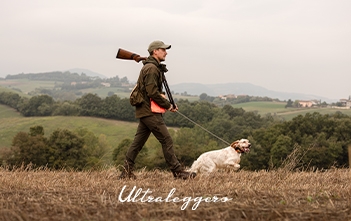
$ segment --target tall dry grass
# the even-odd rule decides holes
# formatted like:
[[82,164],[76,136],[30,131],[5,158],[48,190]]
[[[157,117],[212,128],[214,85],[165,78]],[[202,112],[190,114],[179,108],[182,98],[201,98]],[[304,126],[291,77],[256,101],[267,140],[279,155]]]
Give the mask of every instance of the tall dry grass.
[[[53,171],[44,168],[40,169],[20,168],[11,172],[5,168],[0,168],[0,219],[9,221],[16,220],[351,220],[351,204],[350,169],[338,169],[321,172],[317,171],[311,172],[306,171],[298,172],[283,170],[248,172],[243,170],[238,172],[222,172],[207,176],[200,175],[193,180],[174,180],[170,172],[157,170],[151,171],[140,170],[136,172],[138,180],[117,180],[119,173],[113,168],[108,168],[97,171],[80,172],[70,171]],[[152,196],[162,198],[164,202],[121,202],[118,197],[125,185],[125,189],[122,195],[122,199],[126,198],[134,186],[138,189],[148,191],[145,199]],[[209,197],[210,200],[232,198],[226,202],[199,202],[191,201],[183,211],[182,208],[191,196],[191,200]],[[170,199],[177,197],[185,202],[166,202],[165,200],[173,188],[174,192]],[[145,191],[137,198],[140,200]]]

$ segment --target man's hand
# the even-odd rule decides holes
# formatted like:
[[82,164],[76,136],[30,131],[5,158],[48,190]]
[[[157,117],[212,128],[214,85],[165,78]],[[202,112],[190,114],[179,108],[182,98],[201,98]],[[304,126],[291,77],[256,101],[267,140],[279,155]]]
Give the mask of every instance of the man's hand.
[[177,105],[176,104],[175,109],[171,103],[171,106],[168,110],[172,112],[176,112],[178,109]]

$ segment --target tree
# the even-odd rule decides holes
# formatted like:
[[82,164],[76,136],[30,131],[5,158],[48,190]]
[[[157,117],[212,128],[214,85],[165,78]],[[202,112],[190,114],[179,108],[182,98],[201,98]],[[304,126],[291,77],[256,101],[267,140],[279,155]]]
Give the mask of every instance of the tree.
[[19,103],[21,98],[17,93],[7,92],[1,92],[0,95],[0,104],[4,104],[9,106],[18,110],[18,103]]
[[79,115],[80,109],[80,108],[77,104],[66,101],[66,102],[61,103],[57,103],[55,106],[55,109],[53,113],[54,116],[60,115],[61,116],[75,116]]
[[108,161],[106,154],[107,150],[110,149],[105,135],[96,136],[91,132],[83,128],[77,129],[74,133],[66,129],[57,129],[52,133],[48,139],[44,137],[44,128],[41,126],[35,126],[30,128],[29,133],[19,132],[13,139],[11,151],[3,151],[2,161],[7,165],[17,166],[22,164],[26,165],[32,163],[34,167],[45,166],[54,169],[71,168],[80,170],[94,168],[102,166],[104,162]]
[[39,135],[44,136],[44,128],[41,126],[32,126],[34,127],[30,127],[30,130],[29,135],[31,136],[35,136]]
[[234,108],[234,107],[230,105],[227,105],[223,106],[223,107],[221,111],[222,112],[225,114],[227,114],[230,118],[231,119],[235,118],[233,117],[243,116],[245,112],[246,111],[242,108]]
[[51,150],[51,154],[49,160],[49,166],[55,169],[68,168],[74,168],[80,170],[84,168],[87,162],[86,156],[83,149],[84,145],[84,139],[80,137],[76,134],[66,129],[56,129],[51,135],[48,141],[48,144]]
[[92,94],[90,93],[83,96],[77,100],[76,101],[80,108],[80,115],[85,116],[100,116],[100,110],[102,102],[102,99],[96,94]]
[[40,96],[35,96],[31,98],[27,101],[26,100],[22,100],[23,102],[19,105],[20,107],[20,112],[25,116],[50,116],[52,112],[52,107],[54,103],[54,102],[53,98],[47,95],[38,95]]
[[109,145],[106,140],[106,136],[104,135],[97,136],[93,133],[85,128],[80,128],[76,130],[75,129],[76,134],[80,137],[84,139],[84,144],[83,149],[84,155],[87,160],[87,164],[85,166],[86,169],[102,166],[102,159],[110,148]]
[[128,98],[124,98],[119,100],[118,104],[119,105],[115,108],[119,110],[118,111],[119,115],[117,119],[129,121],[136,121],[135,116],[135,110],[133,106],[131,106]]
[[105,118],[116,119],[120,119],[120,112],[118,107],[120,103],[120,98],[116,95],[106,97],[103,101],[102,99],[102,104],[100,108],[100,115]]
[[112,156],[112,158],[113,162],[117,165],[124,165],[125,155],[125,154],[127,151],[132,142],[132,140],[130,139],[123,139],[113,151]]
[[128,84],[129,82],[127,77],[124,77],[120,79],[121,84],[122,83],[124,83]]
[[287,102],[286,106],[285,107],[285,108],[292,107],[293,107],[293,103],[294,103],[290,98]]
[[199,99],[202,100],[206,100],[207,96],[208,97],[206,93],[202,93],[201,95],[200,93]]
[[271,151],[270,149],[272,164],[273,162],[273,166],[278,167],[280,167],[285,158],[287,157],[292,150],[293,144],[292,139],[288,136],[280,135],[272,146]]
[[[112,155],[112,159],[115,165],[119,167],[123,167],[124,166],[125,156],[126,152],[127,154],[128,149],[132,142],[132,140],[130,139],[123,139],[113,151]],[[137,169],[143,168],[148,166],[152,166],[153,168],[156,164],[155,163],[155,158],[153,157],[157,156],[157,154],[153,155],[152,156],[148,155],[148,149],[145,145],[139,153],[137,157],[137,161],[135,163],[134,168]],[[150,138],[148,141],[149,142]]]
[[47,144],[47,140],[44,136],[44,130],[42,126],[35,126],[30,128],[30,133],[21,132],[17,133],[13,139],[12,144],[12,149],[13,155],[7,160],[9,164],[16,165],[24,164],[26,165],[31,163],[35,167],[44,166],[48,163],[48,159],[50,154],[50,150]]
[[107,95],[109,97],[113,96],[115,93],[113,91],[109,91]]
[[259,144],[258,140],[256,141],[253,137],[249,136],[250,144],[251,142],[252,146],[249,153],[241,155],[241,162],[240,164],[242,169],[249,170],[254,170],[269,169],[269,164],[270,156],[269,149],[268,147],[263,145],[264,144]]

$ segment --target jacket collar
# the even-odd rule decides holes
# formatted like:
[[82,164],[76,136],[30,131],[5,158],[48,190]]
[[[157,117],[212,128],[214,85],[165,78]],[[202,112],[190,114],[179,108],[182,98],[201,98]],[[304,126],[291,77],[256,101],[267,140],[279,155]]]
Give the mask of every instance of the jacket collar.
[[157,59],[152,56],[149,56],[145,61],[144,59],[143,64],[146,65],[147,63],[151,63],[155,65],[159,70],[163,72],[167,72],[169,70],[166,67],[166,65],[158,62]]

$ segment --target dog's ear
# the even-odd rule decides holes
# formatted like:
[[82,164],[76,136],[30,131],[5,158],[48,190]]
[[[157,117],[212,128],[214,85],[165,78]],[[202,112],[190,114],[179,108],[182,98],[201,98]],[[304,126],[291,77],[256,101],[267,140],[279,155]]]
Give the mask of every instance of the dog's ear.
[[239,140],[235,141],[230,145],[230,146],[234,148],[236,147],[236,146],[239,142]]

